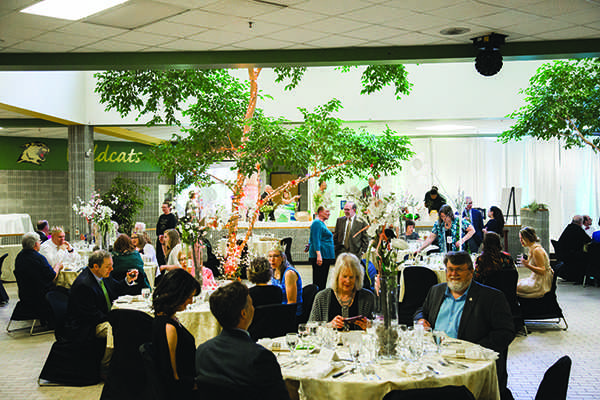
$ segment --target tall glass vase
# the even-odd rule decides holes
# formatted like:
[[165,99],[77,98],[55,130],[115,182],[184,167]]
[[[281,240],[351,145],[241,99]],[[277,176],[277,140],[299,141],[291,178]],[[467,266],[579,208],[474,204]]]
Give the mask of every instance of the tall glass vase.
[[378,354],[381,359],[395,359],[397,356],[396,348],[398,339],[397,324],[398,326],[398,294],[395,274],[390,274],[391,276],[385,276],[380,281],[380,291],[379,296],[380,298],[381,312],[383,316],[383,323],[376,327],[376,333],[378,344]]

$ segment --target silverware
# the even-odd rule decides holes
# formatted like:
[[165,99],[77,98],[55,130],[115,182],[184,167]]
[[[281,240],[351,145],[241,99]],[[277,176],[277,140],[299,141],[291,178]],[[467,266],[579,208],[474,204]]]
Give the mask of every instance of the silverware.
[[433,366],[427,365],[426,365],[427,369],[437,375],[441,374],[432,367]]
[[448,359],[443,358],[439,361],[441,365],[446,366],[455,366],[464,369],[469,369],[469,366],[464,364],[463,364],[448,360]]
[[353,373],[355,370],[355,368],[352,368],[350,369],[336,373],[337,374],[332,375],[332,378],[338,378],[343,376],[348,373]]

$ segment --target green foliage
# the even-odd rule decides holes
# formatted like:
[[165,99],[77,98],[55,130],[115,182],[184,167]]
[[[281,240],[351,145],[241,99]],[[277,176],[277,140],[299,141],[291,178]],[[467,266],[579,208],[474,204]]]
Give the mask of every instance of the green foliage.
[[110,189],[101,196],[102,203],[112,209],[114,213],[111,219],[119,224],[119,230],[124,233],[128,233],[132,232],[135,222],[135,217],[143,207],[145,202],[142,195],[149,190],[146,186],[137,184],[135,181],[118,175],[114,178]]
[[[361,82],[363,87],[360,94],[370,94],[378,92],[385,87],[393,84],[395,88],[395,93],[396,99],[400,99],[402,95],[408,95],[413,85],[407,79],[408,74],[404,66],[399,63],[394,65],[371,65],[366,67],[361,76]],[[291,81],[285,86],[285,90],[291,90],[297,87],[303,76],[306,71],[306,67],[296,67],[285,66],[273,68],[277,76],[275,82],[280,83],[289,80]],[[352,69],[362,66],[343,66],[336,68],[343,72],[348,72]]]
[[564,148],[591,146],[596,152],[600,151],[600,59],[583,59],[581,60],[558,61],[542,65],[530,80],[530,86],[520,92],[525,94],[526,105],[507,117],[517,120],[516,124],[500,135],[499,140],[505,143],[512,140],[520,140],[526,136],[531,136],[541,140],[549,140],[553,138],[559,138],[564,144]]

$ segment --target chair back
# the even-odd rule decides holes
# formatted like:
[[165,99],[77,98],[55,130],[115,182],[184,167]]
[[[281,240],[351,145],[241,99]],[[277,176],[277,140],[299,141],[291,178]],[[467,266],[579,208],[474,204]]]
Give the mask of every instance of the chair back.
[[448,385],[448,386],[429,388],[423,388],[403,390],[394,390],[387,393],[383,398],[383,400],[419,400],[423,399],[434,400],[475,400],[475,398],[466,386],[454,386]]
[[52,313],[55,325],[55,337],[57,341],[65,339],[65,326],[67,311],[68,301],[69,297],[68,292],[64,291],[55,290],[47,292],[45,297],[50,306]]
[[563,356],[552,365],[545,373],[536,393],[535,400],[543,400],[547,399],[562,400],[566,399],[572,361],[569,356]]
[[0,257],[0,278],[1,276],[2,270],[2,266],[6,258],[8,257],[9,253],[6,253],[1,256]]
[[143,362],[139,350],[140,345],[152,340],[152,327],[153,317],[141,311],[121,309],[116,309],[109,312],[108,320],[111,325],[114,341],[114,349],[109,368],[108,378],[103,389],[101,399],[128,399],[143,398],[144,388],[147,384],[143,366]]
[[403,300],[399,305],[399,324],[413,325],[414,312],[422,306],[430,288],[438,283],[437,275],[430,269],[426,267],[420,267],[413,266],[404,268],[402,272],[404,283],[404,295]]
[[319,289],[316,284],[310,284],[303,287],[302,292],[302,302],[303,304],[302,315],[298,317],[298,323],[306,323],[310,315],[314,301],[315,296]]
[[293,265],[293,262],[291,254],[292,241],[292,237],[287,237],[280,240],[281,247],[282,245],[284,249],[284,252],[289,263]]
[[520,330],[523,326],[523,321],[521,315],[521,311],[516,291],[518,279],[518,271],[515,269],[507,269],[493,272],[488,275],[485,280],[485,285],[495,288],[503,292],[510,307],[515,325],[515,329]]
[[3,285],[3,282],[1,278],[2,272],[2,265],[4,261],[7,257],[8,253],[3,254],[5,255],[0,256],[0,306],[8,302],[9,301],[9,297]]
[[561,260],[560,247],[559,242],[556,240],[552,239],[550,240],[554,250],[555,256],[557,260]]
[[167,400],[167,395],[166,390],[162,383],[163,379],[158,372],[155,360],[153,345],[150,341],[146,343],[141,344],[138,349],[142,362],[147,384],[143,398],[147,400]]
[[255,308],[254,318],[248,330],[252,338],[255,340],[262,338],[273,338],[283,336],[287,333],[296,332],[297,328],[296,321],[296,317],[297,303],[281,304],[259,306]]

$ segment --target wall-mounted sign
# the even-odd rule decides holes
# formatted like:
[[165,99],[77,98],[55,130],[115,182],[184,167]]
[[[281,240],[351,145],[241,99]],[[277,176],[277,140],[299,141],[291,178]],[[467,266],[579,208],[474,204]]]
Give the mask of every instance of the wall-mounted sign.
[[[0,170],[68,170],[68,141],[60,139],[19,138],[14,137],[0,137]],[[157,172],[161,170],[143,158],[149,151],[152,146],[131,142],[119,142],[99,141],[94,143],[93,152],[95,171],[134,171]],[[92,156],[90,149],[86,156]]]

